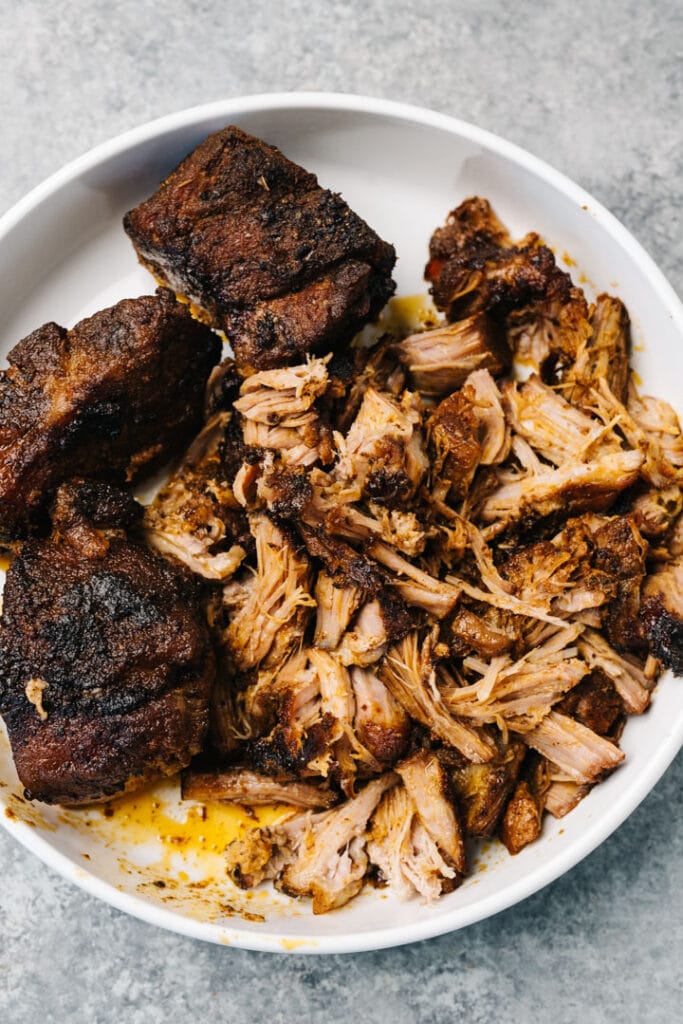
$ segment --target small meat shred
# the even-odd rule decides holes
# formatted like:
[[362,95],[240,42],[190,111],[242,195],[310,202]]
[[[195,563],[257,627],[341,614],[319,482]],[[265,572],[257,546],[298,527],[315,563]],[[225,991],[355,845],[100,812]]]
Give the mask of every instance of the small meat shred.
[[424,449],[419,406],[407,391],[401,402],[371,387],[366,391],[359,411],[345,438],[336,436],[340,457],[335,470],[336,479],[353,482],[363,494],[391,505],[399,505],[413,496],[427,469],[427,459]]
[[483,502],[480,512],[483,521],[505,527],[524,518],[539,520],[559,512],[567,511],[573,514],[587,510],[601,511],[609,508],[620,493],[636,481],[644,460],[642,453],[634,450],[604,455],[587,464],[570,463],[553,470],[541,467],[537,471],[502,485]]
[[262,664],[277,665],[303,634],[308,617],[315,602],[311,594],[311,574],[309,562],[305,555],[295,549],[285,534],[267,515],[255,514],[250,517],[250,528],[256,543],[257,573],[255,583],[244,603],[232,617],[225,633],[224,640],[229,653],[238,669],[243,672]]
[[355,701],[354,727],[360,741],[381,765],[391,765],[401,756],[408,742],[410,729],[410,718],[400,703],[396,701],[387,687],[372,670],[356,666],[351,669],[351,677]]
[[433,396],[448,395],[461,385],[473,371],[487,370],[497,376],[510,366],[510,353],[499,326],[484,314],[477,314],[472,317],[409,336],[397,346],[398,357],[406,368],[413,387],[424,395]]
[[309,809],[327,808],[336,802],[336,795],[327,787],[299,781],[281,780],[240,767],[235,767],[219,772],[200,772],[188,769],[182,776],[182,798],[201,802],[226,801],[252,806],[267,805],[278,802]]
[[624,757],[623,752],[610,741],[599,736],[590,729],[568,716],[552,711],[532,730],[524,734],[523,739],[531,747],[556,764],[571,780],[581,783],[595,782],[618,766]]
[[421,752],[396,766],[402,782],[386,792],[374,814],[370,828],[367,849],[371,863],[379,872],[381,880],[387,883],[399,897],[405,899],[417,894],[426,902],[431,902],[443,893],[453,891],[466,871],[464,842],[462,832],[449,790],[447,776],[436,755]]
[[314,915],[325,913],[345,904],[360,891],[368,867],[367,840],[366,828],[369,820],[383,794],[397,783],[397,776],[390,773],[368,783],[358,795],[335,808],[315,814],[309,812],[295,816],[275,826],[248,833],[246,839],[233,841],[227,848],[228,873],[236,883],[244,888],[251,888],[266,879],[274,879],[277,887],[291,896],[311,896]]
[[145,510],[144,525],[146,541],[154,548],[182,562],[195,573],[209,580],[225,580],[232,576],[245,558],[248,533],[246,519],[235,497],[220,457],[220,448],[231,413],[219,411],[207,424],[188,450],[181,465]]
[[579,405],[588,402],[591,389],[597,380],[603,379],[617,399],[623,403],[626,399],[629,380],[630,320],[622,301],[602,293],[597,299],[591,321],[591,331],[581,341],[574,361],[563,378],[563,389],[571,403]]
[[326,462],[331,461],[331,445],[328,428],[324,425],[314,404],[327,392],[329,380],[326,366],[328,359],[310,358],[306,364],[255,373],[242,383],[238,400],[234,402],[234,408],[244,418],[244,441],[247,445],[278,450],[285,465],[310,466],[319,460]]
[[431,729],[435,735],[476,763],[485,762],[493,756],[495,749],[483,733],[459,720],[449,711],[437,683],[436,672],[430,656],[430,642],[421,643],[417,632],[413,632],[388,652],[380,672],[380,677],[396,700],[412,718]]
[[314,640],[316,646],[326,650],[334,650],[338,645],[362,599],[362,590],[355,586],[336,583],[334,577],[323,570],[318,575],[315,587],[316,615],[316,624]]

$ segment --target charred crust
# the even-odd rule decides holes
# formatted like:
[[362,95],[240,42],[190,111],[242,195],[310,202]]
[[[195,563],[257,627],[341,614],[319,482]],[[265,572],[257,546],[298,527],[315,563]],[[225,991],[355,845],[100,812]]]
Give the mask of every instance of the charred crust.
[[345,542],[326,533],[323,527],[314,528],[300,523],[299,528],[309,554],[322,562],[330,576],[342,585],[357,586],[369,594],[374,594],[385,585],[385,575],[377,564],[361,554]]
[[608,736],[624,712],[623,703],[611,681],[601,669],[595,669],[590,675],[575,686],[556,706],[557,710],[572,717],[599,735]]
[[65,528],[79,521],[86,521],[96,528],[113,528],[128,529],[138,524],[142,518],[143,508],[129,493],[104,481],[90,480],[72,480],[67,484],[61,485],[56,494],[51,512],[52,522],[56,528]]
[[683,675],[683,615],[675,613],[668,608],[661,597],[657,596],[646,599],[643,605],[642,615],[648,642],[652,654],[663,662],[676,675]]
[[151,197],[124,216],[124,226],[142,262],[171,287],[188,296],[215,325],[226,332],[233,346],[241,375],[298,361],[304,353],[346,344],[363,324],[376,315],[395,289],[391,274],[396,258],[394,248],[381,240],[339,195],[319,187],[316,177],[285,158],[277,149],[229,125],[200,144],[168,177]]
[[296,780],[302,777],[310,761],[323,754],[328,747],[334,730],[335,721],[332,715],[323,715],[320,721],[315,723],[303,734],[284,725],[278,725],[268,737],[257,739],[246,744],[244,754],[244,762],[251,768],[265,774],[290,780]]
[[58,485],[73,476],[122,483],[142,477],[164,464],[201,426],[205,383],[220,354],[220,342],[214,333],[195,321],[169,291],[162,289],[155,294],[124,300],[81,321],[68,331],[49,323],[24,339],[9,353],[10,368],[0,372],[0,436],[3,446],[3,464],[0,479],[0,535],[5,541],[24,536],[45,525],[44,513]]
[[313,497],[313,489],[308,473],[304,467],[279,467],[267,476],[265,482],[273,496],[269,500],[269,507],[276,517],[297,520]]

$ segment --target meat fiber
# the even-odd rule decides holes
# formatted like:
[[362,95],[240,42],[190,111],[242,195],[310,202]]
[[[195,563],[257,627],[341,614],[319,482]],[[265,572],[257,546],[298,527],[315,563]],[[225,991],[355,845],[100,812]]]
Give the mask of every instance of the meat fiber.
[[244,602],[232,617],[224,635],[224,642],[231,658],[242,673],[259,665],[279,665],[293,645],[302,638],[310,611],[315,603],[311,593],[311,574],[308,559],[267,515],[255,514],[250,517],[250,528],[256,544],[257,572],[254,584]]
[[327,787],[308,782],[281,780],[240,767],[234,767],[218,772],[202,772],[190,770],[182,774],[182,798],[201,802],[224,801],[242,804],[249,806],[269,805],[277,802],[308,809],[327,808],[336,802],[336,795]]
[[406,369],[412,386],[426,396],[448,395],[462,385],[472,371],[487,370],[496,375],[508,369],[511,359],[510,352],[499,325],[484,314],[477,314],[471,317],[408,336],[397,347],[399,358]]
[[232,841],[227,850],[228,872],[235,882],[245,888],[250,888],[267,878],[275,879],[276,886],[292,896],[311,896],[314,915],[325,913],[346,903],[361,890],[368,865],[366,828],[369,820],[383,793],[396,784],[397,776],[389,774],[368,783],[358,795],[335,808],[315,814],[307,813],[294,816],[278,825],[248,833],[244,840]]
[[428,903],[443,893],[452,891],[459,883],[466,870],[464,840],[445,772],[436,755],[420,752],[395,767],[402,783],[386,791],[373,816],[367,845],[368,857],[379,873],[380,880],[389,884],[398,897],[406,899],[418,893]]
[[234,494],[220,451],[231,413],[219,411],[207,424],[197,437],[186,454],[180,467],[169,479],[145,511],[144,522],[146,540],[152,547],[178,560],[200,576],[210,580],[226,580],[234,574],[246,556],[251,541],[247,519]]

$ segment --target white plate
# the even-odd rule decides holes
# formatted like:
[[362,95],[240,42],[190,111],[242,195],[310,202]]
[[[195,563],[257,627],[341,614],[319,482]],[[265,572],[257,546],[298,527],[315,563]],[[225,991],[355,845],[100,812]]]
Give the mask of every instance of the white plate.
[[[661,273],[630,234],[592,198],[553,169],[523,151],[475,127],[432,112],[379,100],[322,93],[253,97],[210,104],[155,121],[96,148],[39,186],[0,220],[0,308],[3,355],[22,336],[48,319],[67,325],[118,299],[152,291],[152,281],[139,266],[121,226],[122,213],[148,195],[174,164],[209,133],[231,122],[281,147],[289,157],[317,173],[323,184],[343,193],[349,204],[398,249],[398,294],[420,293],[428,238],[450,208],[474,192],[488,197],[514,235],[536,228],[554,248],[559,260],[569,253],[588,291],[611,290],[625,299],[633,320],[636,346],[635,363],[646,389],[677,404],[683,375],[683,308]],[[179,870],[196,879],[204,869],[181,851],[166,860],[167,888],[152,885],[161,870],[153,844],[139,844],[130,831],[74,824],[74,817],[55,808],[24,805],[5,739],[0,735],[0,821],[21,843],[76,884],[113,905],[150,922],[198,938],[267,951],[338,952],[373,949],[427,938],[478,921],[519,901],[555,879],[589,853],[629,815],[658,780],[683,743],[683,703],[680,686],[669,677],[662,679],[651,708],[642,718],[629,720],[623,739],[626,763],[562,822],[547,821],[542,838],[513,859],[493,847],[462,887],[433,906],[398,902],[385,893],[369,891],[340,911],[315,919],[305,905],[266,893],[246,903],[225,882],[195,889],[177,879]],[[262,914],[266,920],[246,920],[224,904]]]

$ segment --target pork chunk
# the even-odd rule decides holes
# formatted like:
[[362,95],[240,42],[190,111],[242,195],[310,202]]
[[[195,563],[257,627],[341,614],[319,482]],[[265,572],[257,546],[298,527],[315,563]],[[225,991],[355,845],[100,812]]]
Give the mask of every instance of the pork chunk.
[[160,290],[154,295],[125,300],[84,320],[70,330],[49,322],[22,340],[9,353],[9,367],[0,372],[0,539],[6,543],[26,534],[37,523],[57,486],[69,477],[81,475],[119,482],[139,478],[159,467],[186,444],[200,426],[206,381],[220,354],[220,342],[212,332],[191,318],[185,307],[175,301],[170,291]]
[[0,709],[7,726],[18,774],[30,798],[50,803],[77,804],[106,799],[160,775],[178,772],[199,751],[207,730],[209,696],[214,674],[214,657],[198,595],[189,577],[154,553],[127,539],[124,530],[137,516],[133,500],[104,484],[81,483],[60,488],[55,513],[55,533],[52,539],[27,541],[8,572],[0,635]]
[[212,325],[225,331],[234,348],[237,364],[243,375],[300,361],[306,353],[346,344],[363,324],[375,317],[395,289],[391,276],[395,260],[394,247],[382,241],[340,196],[320,187],[315,176],[285,158],[279,150],[230,125],[207,138],[173,170],[152,196],[127,214],[123,224],[142,262],[161,281],[191,300]]

